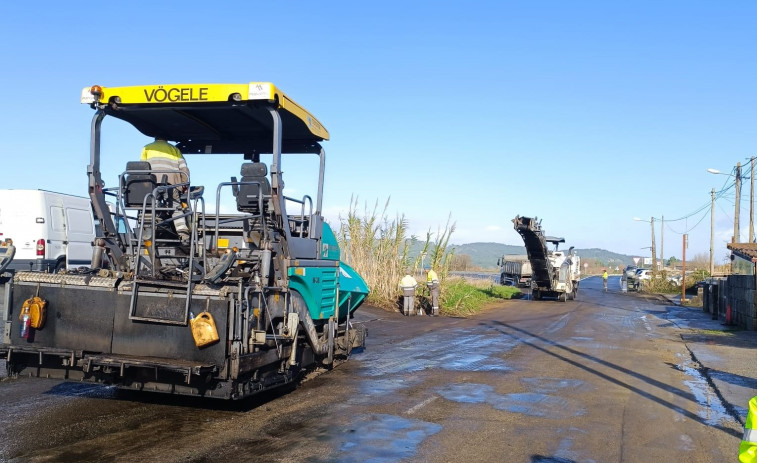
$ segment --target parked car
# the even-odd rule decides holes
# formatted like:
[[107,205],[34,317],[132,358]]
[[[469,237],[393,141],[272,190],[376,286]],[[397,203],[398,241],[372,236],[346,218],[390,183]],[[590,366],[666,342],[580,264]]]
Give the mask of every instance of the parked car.
[[667,281],[676,286],[680,286],[682,278],[681,275],[669,275],[666,277]]
[[632,275],[627,277],[628,289],[631,290],[637,290],[640,288],[642,280],[647,280],[651,279],[651,269],[637,268]]

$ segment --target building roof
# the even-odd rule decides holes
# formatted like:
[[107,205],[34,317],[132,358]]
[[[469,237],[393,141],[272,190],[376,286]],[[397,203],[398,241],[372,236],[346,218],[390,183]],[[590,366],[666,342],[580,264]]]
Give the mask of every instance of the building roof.
[[727,248],[732,251],[734,255],[743,259],[753,262],[757,263],[757,243],[728,243]]

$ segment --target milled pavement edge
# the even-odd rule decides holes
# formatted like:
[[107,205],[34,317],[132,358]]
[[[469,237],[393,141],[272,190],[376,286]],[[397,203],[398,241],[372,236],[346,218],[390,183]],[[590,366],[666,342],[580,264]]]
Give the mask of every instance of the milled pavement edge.
[[680,303],[680,296],[659,295],[666,303],[666,311],[671,322],[682,330],[681,337],[701,375],[709,384],[729,415],[743,426],[745,421],[748,401],[757,394],[757,331],[750,331],[734,326],[729,326],[720,320],[713,320],[711,314],[703,311],[702,307],[685,306]]

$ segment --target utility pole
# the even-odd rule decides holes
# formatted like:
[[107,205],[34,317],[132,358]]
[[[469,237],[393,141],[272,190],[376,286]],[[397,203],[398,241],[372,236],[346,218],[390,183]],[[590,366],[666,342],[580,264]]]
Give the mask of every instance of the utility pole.
[[709,266],[710,276],[714,276],[714,215],[715,195],[715,191],[712,187],[711,194],[711,228]]
[[735,209],[734,226],[734,243],[740,243],[740,210],[741,188],[741,166],[740,161],[738,164],[737,162],[735,183],[736,189]]
[[665,269],[664,250],[664,215],[662,215],[661,218],[661,245],[660,254],[661,266],[663,270]]
[[686,303],[685,292],[685,274],[686,256],[687,238],[687,234],[683,234],[683,248],[682,252],[683,256],[682,263],[682,279],[681,286],[682,294],[681,303]]
[[[732,243],[738,243],[740,239],[739,234],[740,224],[739,220],[740,204],[741,176],[741,166],[740,162],[736,165],[736,170],[735,183],[736,191],[734,223],[734,232],[732,238]],[[734,259],[731,259],[730,268],[730,273],[733,274],[734,272]]]
[[656,275],[657,269],[656,253],[655,242],[654,227],[655,219],[653,216],[651,219],[651,242],[652,264],[652,276]]
[[750,210],[749,227],[749,231],[748,242],[751,243],[755,241],[754,232],[754,177],[755,157],[752,157],[750,161],[751,163],[751,172],[750,195]]

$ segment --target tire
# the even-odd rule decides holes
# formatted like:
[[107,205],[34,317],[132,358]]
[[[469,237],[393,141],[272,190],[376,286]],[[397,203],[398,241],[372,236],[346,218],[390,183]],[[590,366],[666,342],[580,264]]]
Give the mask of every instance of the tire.
[[66,264],[65,259],[57,261],[57,262],[54,268],[53,273],[57,274],[66,269]]
[[533,291],[532,289],[532,300],[541,300],[541,295],[539,290],[534,289]]

